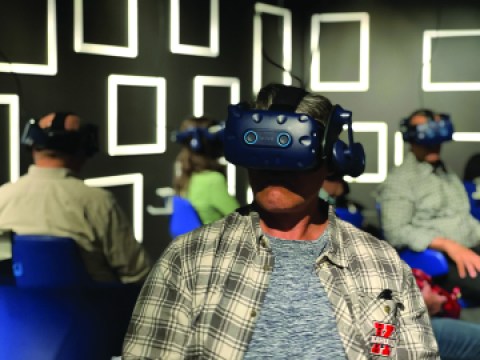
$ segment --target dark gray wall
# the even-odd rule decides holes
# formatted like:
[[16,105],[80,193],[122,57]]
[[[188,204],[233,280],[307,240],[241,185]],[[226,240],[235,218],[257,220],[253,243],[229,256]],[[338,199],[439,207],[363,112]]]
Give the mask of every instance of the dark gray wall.
[[[167,151],[162,154],[119,156],[109,156],[107,152],[107,79],[110,74],[158,76],[166,78],[167,98],[167,132],[176,129],[181,120],[193,113],[193,78],[197,75],[238,77],[241,82],[241,99],[250,100],[252,95],[252,52],[254,1],[248,0],[236,1],[220,0],[220,55],[214,58],[170,53],[169,44],[170,5],[168,0],[139,0],[138,28],[139,50],[136,59],[78,53],[73,50],[73,1],[57,1],[58,72],[55,76],[41,75],[0,73],[0,94],[16,94],[20,96],[21,129],[29,117],[55,110],[67,109],[77,112],[87,120],[100,126],[101,152],[86,167],[83,175],[87,178],[139,172],[144,175],[144,205],[163,206],[161,199],[155,195],[155,188],[171,186],[172,165],[179,146],[167,142]],[[310,54],[310,21],[312,14],[336,12],[368,12],[370,16],[370,86],[367,92],[324,92],[333,101],[353,111],[355,122],[375,121],[388,123],[388,167],[393,166],[393,135],[400,119],[418,107],[428,107],[451,114],[458,132],[480,132],[478,114],[478,91],[423,92],[421,86],[422,48],[423,31],[429,29],[480,29],[480,6],[474,1],[461,0],[439,1],[434,0],[393,2],[376,0],[326,1],[264,1],[291,9],[293,18],[293,72],[303,78],[308,87]],[[46,16],[47,0],[14,1],[0,0],[0,62],[29,63],[46,63]],[[358,25],[345,23],[322,26],[322,77],[326,80],[336,81],[358,79]],[[480,81],[480,37],[435,40],[432,58],[434,81]],[[120,144],[153,142],[152,125],[155,108],[154,93],[148,89],[123,87],[119,91],[119,127],[118,140]],[[122,45],[126,43],[126,0],[84,0],[84,34],[86,42]],[[181,0],[181,43],[204,45],[208,43],[208,0]],[[153,257],[157,257],[169,241],[167,216],[153,216],[144,211],[144,243]],[[263,16],[265,50],[276,60],[281,63],[281,20],[272,16]],[[445,147],[445,158],[460,176],[468,157],[480,149],[477,142],[448,143]],[[8,107],[0,104],[0,184],[8,180],[9,157],[8,150]],[[205,113],[221,119],[225,116],[229,95],[226,89],[208,88],[205,93]],[[363,132],[356,137],[365,144],[367,155],[367,171],[376,172],[377,136]],[[378,184],[351,184],[352,197],[373,210],[374,201],[370,194]],[[131,186],[111,188],[127,212],[131,214]],[[264,62],[263,82],[281,81],[281,71]],[[246,180],[244,171],[239,169],[237,175],[237,193],[240,201],[245,202]],[[29,154],[22,152],[20,167],[24,173],[30,162]],[[374,210],[368,220],[375,222]]]

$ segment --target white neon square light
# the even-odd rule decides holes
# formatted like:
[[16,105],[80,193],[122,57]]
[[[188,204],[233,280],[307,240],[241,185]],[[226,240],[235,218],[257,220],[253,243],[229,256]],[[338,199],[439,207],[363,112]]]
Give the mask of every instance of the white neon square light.
[[[20,156],[19,152],[20,146],[19,120],[20,116],[19,105],[19,96],[14,94],[0,94],[0,104],[4,104],[9,105],[9,109],[8,113],[9,119],[9,150],[10,156],[9,161],[10,170],[9,168],[10,178],[10,182],[14,182],[19,178],[20,172],[19,165],[20,167]],[[7,141],[4,138],[3,141]]]
[[255,3],[255,13],[253,21],[254,25],[253,32],[253,92],[255,96],[262,87],[262,23],[261,14],[263,13],[276,16],[283,18],[283,61],[282,65],[286,71],[283,72],[283,84],[288,85],[292,85],[292,78],[289,72],[291,71],[292,67],[292,18],[291,11],[288,9],[263,3]]
[[226,174],[227,182],[227,189],[228,193],[232,196],[236,196],[236,166],[228,162],[225,158],[226,157],[222,157],[219,159],[219,163],[226,166],[227,168]]
[[84,42],[84,25],[83,0],[75,0],[74,5],[74,51],[78,53],[84,53],[122,57],[133,58],[137,57],[138,53],[138,0],[127,0],[128,28],[128,46],[121,46],[101,44],[87,43]]
[[15,73],[42,75],[57,75],[57,39],[56,16],[56,7],[55,0],[47,0],[47,27],[46,31],[47,43],[47,63],[45,64],[8,63],[4,62],[0,62],[0,72]]
[[432,38],[453,37],[480,36],[480,29],[473,29],[471,30],[430,30],[424,31],[423,40],[423,56],[422,79],[422,87],[424,91],[480,91],[480,82],[432,82],[431,77],[431,66]]
[[460,142],[480,142],[480,132],[454,132],[452,136],[453,141]]
[[248,186],[246,194],[246,198],[247,204],[249,204],[253,202],[254,200],[254,196],[253,191],[251,187],[252,186]]
[[171,215],[173,212],[173,200],[172,198],[175,194],[175,190],[170,187],[166,187],[162,188],[156,188],[156,195],[164,199],[164,207],[158,207],[150,205],[146,207],[147,212],[151,215]]
[[129,185],[133,185],[133,229],[136,240],[140,243],[143,241],[143,184],[144,182],[142,173],[130,173],[132,174],[127,174],[94,178],[85,179],[85,184],[92,187],[111,187]]
[[170,0],[170,49],[172,53],[192,55],[196,56],[217,57],[219,54],[219,0],[210,0],[210,30],[209,45],[208,47],[195,45],[180,44],[180,0]]
[[[310,86],[313,91],[355,91],[359,92],[369,90],[369,14],[365,12],[356,12],[354,13],[341,13],[319,14],[314,14],[311,19],[311,30],[310,43],[312,58],[311,63]],[[320,67],[321,57],[321,50],[319,45],[320,31],[320,23],[353,22],[360,21],[360,44],[359,81],[321,81]]]
[[405,148],[404,150],[404,142],[403,137],[401,132],[397,131],[394,136],[394,165],[397,166],[401,165],[403,162]]
[[194,116],[198,117],[203,116],[204,112],[204,87],[208,86],[221,87],[225,87],[230,89],[230,101],[233,105],[240,101],[240,79],[232,77],[210,76],[194,76]]
[[[395,135],[394,149],[395,159],[395,165],[398,166],[403,163],[404,155],[404,142],[402,136],[400,132],[396,132]],[[480,142],[480,132],[454,132],[452,136],[453,141],[458,142]]]
[[378,169],[376,173],[365,173],[356,178],[346,176],[345,180],[349,182],[366,183],[382,183],[386,178],[388,169],[387,146],[387,142],[388,138],[387,133],[388,125],[384,122],[353,122],[353,132],[376,132],[378,135],[378,140],[377,159]]
[[[108,151],[110,155],[115,156],[128,155],[147,154],[164,153],[166,148],[165,139],[165,133],[166,93],[166,83],[165,78],[157,77],[134,76],[113,74],[108,77]],[[118,131],[118,86],[133,86],[152,87],[156,89],[156,127],[155,131],[156,135],[156,142],[152,144],[118,145],[117,141]]]

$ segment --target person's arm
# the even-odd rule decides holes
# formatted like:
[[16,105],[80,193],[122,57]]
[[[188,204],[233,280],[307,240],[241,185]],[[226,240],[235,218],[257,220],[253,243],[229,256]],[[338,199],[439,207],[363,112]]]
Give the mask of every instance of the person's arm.
[[134,283],[145,279],[150,269],[150,260],[142,245],[137,242],[133,234],[133,230],[129,220],[112,195],[108,218],[108,227],[103,244],[106,257],[109,264],[123,283]]
[[122,359],[126,360],[141,359],[185,359],[185,346],[188,334],[191,330],[192,297],[185,280],[182,263],[177,250],[178,244],[174,242],[168,247],[154,266],[147,279],[138,297],[123,345]]
[[457,266],[458,272],[460,277],[464,278],[468,275],[474,279],[480,271],[480,256],[470,249],[450,239],[441,237],[436,237],[438,238],[434,238],[430,245],[431,248],[441,251],[445,253],[454,261]]
[[433,316],[441,312],[443,304],[447,301],[447,297],[439,294],[433,291],[429,283],[425,282],[421,291],[427,309],[430,316]]
[[401,298],[404,310],[400,309],[400,315],[398,321],[398,340],[397,359],[439,359],[437,343],[434,336],[428,312],[421,294],[411,270],[406,264],[402,264],[403,290]]
[[232,196],[228,193],[227,182],[225,178],[222,174],[217,172],[213,173],[212,172],[210,188],[204,191],[209,191],[210,195],[210,199],[212,206],[218,210],[222,215],[226,215],[232,212],[238,208],[239,204],[237,200]]

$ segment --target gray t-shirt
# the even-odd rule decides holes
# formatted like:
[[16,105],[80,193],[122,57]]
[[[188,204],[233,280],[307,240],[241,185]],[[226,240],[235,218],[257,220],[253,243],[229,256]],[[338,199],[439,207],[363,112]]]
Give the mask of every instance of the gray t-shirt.
[[246,353],[244,359],[262,359],[266,358],[279,359],[345,359],[346,355],[338,332],[335,318],[329,300],[323,287],[315,272],[315,261],[324,249],[330,239],[327,231],[316,241],[285,240],[269,237],[272,250],[275,258],[275,262],[268,289],[254,331],[253,336]]

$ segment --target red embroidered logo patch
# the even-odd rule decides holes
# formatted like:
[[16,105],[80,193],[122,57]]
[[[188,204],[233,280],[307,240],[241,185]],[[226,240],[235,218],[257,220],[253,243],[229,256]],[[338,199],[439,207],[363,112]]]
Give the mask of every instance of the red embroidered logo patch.
[[371,353],[376,355],[385,356],[385,357],[390,356],[392,348],[395,346],[395,341],[391,337],[395,330],[395,326],[391,324],[376,322],[374,322],[375,334],[371,339],[372,346],[371,349]]

